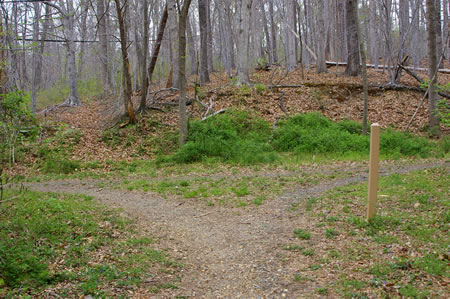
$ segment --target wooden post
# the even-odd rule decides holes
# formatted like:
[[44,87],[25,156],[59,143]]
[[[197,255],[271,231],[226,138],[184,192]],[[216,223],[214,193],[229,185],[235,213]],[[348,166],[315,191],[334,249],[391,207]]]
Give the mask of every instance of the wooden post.
[[380,132],[380,125],[377,123],[371,124],[370,156],[369,174],[368,191],[368,199],[367,220],[369,221],[376,213],[377,191],[378,187],[379,165],[379,154]]

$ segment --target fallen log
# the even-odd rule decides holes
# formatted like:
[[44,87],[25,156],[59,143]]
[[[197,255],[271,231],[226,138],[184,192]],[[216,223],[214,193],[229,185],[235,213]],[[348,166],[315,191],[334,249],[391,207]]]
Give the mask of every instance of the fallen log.
[[[328,67],[332,67],[337,65],[340,66],[346,66],[347,64],[346,62],[342,62],[326,61],[327,68]],[[423,68],[417,67],[419,68],[409,67],[405,67],[410,70],[421,71],[428,71],[428,68]],[[438,72],[448,74],[450,74],[450,69],[445,68],[443,69],[438,69]],[[394,67],[383,65],[378,65],[378,68],[383,69],[393,68]],[[366,67],[369,68],[374,68],[377,67],[373,64],[366,64]]]
[[[404,66],[400,64],[399,63],[399,68],[403,69],[405,72],[415,79],[421,84],[425,83],[425,81],[419,77],[416,73],[410,70]],[[450,94],[443,91],[439,91],[438,94],[443,97],[448,98],[450,99]]]
[[[313,87],[317,88],[324,87],[332,88],[335,87],[345,89],[345,88],[353,90],[353,89],[357,89],[362,91],[363,86],[359,84],[349,83],[315,83],[309,82],[311,83],[306,83],[298,85],[270,85],[266,88],[271,89],[298,88],[309,87]],[[418,87],[396,84],[386,84],[382,85],[374,84],[369,84],[368,88],[370,92],[383,91],[387,91],[391,90],[396,91],[407,91],[422,92],[420,93],[426,92],[427,89]],[[450,98],[449,94],[442,92],[438,93],[443,97]]]

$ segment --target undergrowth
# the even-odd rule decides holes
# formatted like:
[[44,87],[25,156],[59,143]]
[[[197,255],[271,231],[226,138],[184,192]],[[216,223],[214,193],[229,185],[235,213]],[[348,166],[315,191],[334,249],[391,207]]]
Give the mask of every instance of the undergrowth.
[[[145,278],[163,268],[170,272],[178,265],[167,258],[166,254],[151,248],[152,239],[147,236],[137,236],[134,226],[129,220],[120,217],[116,211],[110,210],[94,202],[90,196],[60,195],[50,193],[24,192],[7,190],[5,202],[0,202],[1,211],[0,216],[0,296],[17,297],[28,295],[40,297],[39,292],[50,286],[58,296],[75,298],[83,294],[98,297],[107,297],[120,295],[120,285],[126,295],[126,288],[140,285]],[[118,293],[107,293],[113,289]],[[57,285],[63,281],[62,288]],[[114,259],[107,258],[114,255]]]
[[251,164],[274,161],[276,156],[271,146],[267,142],[270,135],[270,124],[257,116],[241,111],[234,110],[230,112],[210,118],[204,121],[196,120],[190,123],[188,140],[184,146],[167,160],[179,163],[187,163],[199,161],[209,158],[215,158],[225,161],[236,162],[242,164]]
[[[365,155],[369,154],[370,137],[361,135],[361,124],[353,121],[347,120],[336,123],[318,113],[300,114],[279,122],[278,126],[272,131],[269,123],[258,116],[242,111],[233,110],[227,113],[210,118],[205,121],[195,120],[190,123],[188,142],[172,156],[161,158],[160,162],[188,163],[213,159],[241,164],[252,164],[277,161],[279,152],[292,152],[298,155],[306,154],[341,155],[352,153],[359,155]],[[419,156],[424,158],[432,156],[441,156],[449,151],[448,140],[444,138],[441,142],[441,146],[437,146],[428,139],[388,129],[381,132],[380,151],[382,156],[390,158],[399,158],[405,156]]]

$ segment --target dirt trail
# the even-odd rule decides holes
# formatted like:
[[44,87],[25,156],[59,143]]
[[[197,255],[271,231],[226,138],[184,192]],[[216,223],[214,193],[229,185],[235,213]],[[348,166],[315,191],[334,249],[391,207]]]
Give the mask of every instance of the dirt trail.
[[[167,248],[171,255],[180,259],[185,266],[182,272],[182,282],[179,289],[165,293],[160,297],[189,296],[196,298],[273,298],[286,297],[291,298],[314,297],[314,290],[320,285],[313,280],[300,284],[293,281],[293,276],[298,270],[283,261],[283,246],[293,241],[293,228],[312,226],[309,219],[289,210],[292,203],[308,197],[313,197],[339,186],[365,181],[367,176],[361,168],[353,177],[325,182],[312,187],[292,190],[275,199],[266,201],[261,207],[234,208],[219,206],[209,207],[197,201],[184,201],[161,198],[158,194],[132,191],[113,190],[98,188],[95,183],[72,180],[68,181],[56,181],[40,183],[31,183],[24,185],[32,190],[46,192],[80,193],[93,196],[106,205],[121,208],[138,221],[140,225],[147,228],[159,240],[161,248]],[[448,167],[450,163],[442,161],[434,163],[409,165],[401,168],[387,168],[381,174],[405,173],[415,170],[437,167]]]

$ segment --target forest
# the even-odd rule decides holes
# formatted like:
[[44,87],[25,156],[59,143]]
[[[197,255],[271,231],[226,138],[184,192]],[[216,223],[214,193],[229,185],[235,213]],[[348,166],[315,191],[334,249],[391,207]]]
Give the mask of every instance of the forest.
[[[449,282],[448,227],[449,220],[450,78],[450,0],[0,0],[0,298],[256,298],[447,298]],[[379,177],[376,187],[376,216],[368,217],[370,133],[372,124],[381,125]]]

